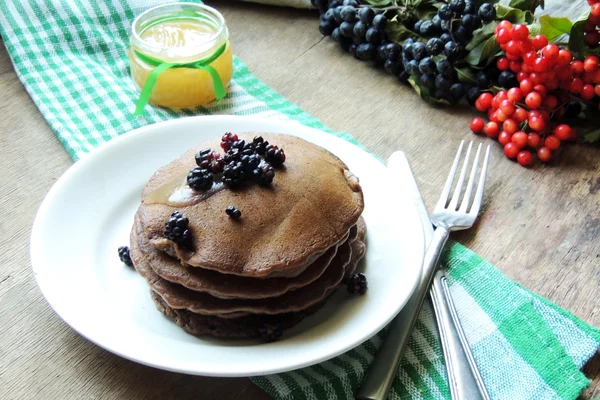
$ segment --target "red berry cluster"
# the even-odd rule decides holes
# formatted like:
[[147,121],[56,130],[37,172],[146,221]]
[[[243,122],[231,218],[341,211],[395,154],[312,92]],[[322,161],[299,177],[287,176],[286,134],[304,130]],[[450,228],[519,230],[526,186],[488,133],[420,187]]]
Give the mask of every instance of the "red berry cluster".
[[542,162],[548,162],[552,156],[552,152],[560,147],[561,141],[575,139],[578,135],[568,124],[552,124],[553,118],[561,117],[564,113],[564,104],[575,94],[588,101],[600,94],[600,71],[598,57],[591,56],[582,61],[574,60],[571,52],[549,43],[544,34],[530,38],[528,28],[524,25],[513,25],[508,21],[502,21],[495,30],[496,40],[506,55],[497,59],[497,68],[502,71],[512,70],[516,75],[520,85],[500,91],[494,95],[488,92],[482,93],[474,105],[479,111],[487,112],[490,122],[486,123],[480,118],[475,118],[471,123],[471,130],[476,133],[482,132],[504,144],[504,153],[508,158],[515,159],[523,166],[529,165],[533,160],[532,150]]
[[590,14],[584,25],[584,41],[590,48],[594,48],[600,45],[600,0],[588,0],[588,4],[592,7],[591,8]]

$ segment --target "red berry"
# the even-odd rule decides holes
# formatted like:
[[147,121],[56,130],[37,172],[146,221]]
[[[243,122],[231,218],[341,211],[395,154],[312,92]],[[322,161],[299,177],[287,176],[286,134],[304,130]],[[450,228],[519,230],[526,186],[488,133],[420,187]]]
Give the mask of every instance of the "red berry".
[[509,118],[503,122],[503,130],[510,134],[513,134],[518,131],[518,123],[513,119]]
[[497,117],[497,114],[498,110],[496,109],[491,109],[489,110],[488,111],[488,118],[489,118],[491,122],[496,122],[494,123],[500,124],[500,122]]
[[545,72],[549,70],[550,69],[552,65],[549,59],[545,57],[540,58],[536,59],[534,67],[534,70],[539,73]]
[[523,94],[525,95],[531,92],[532,92],[534,86],[532,81],[529,79],[523,79],[520,83],[520,88]]
[[496,36],[496,41],[500,44],[504,44],[508,43],[511,39],[511,35],[509,30],[501,28],[498,32]]
[[[527,72],[523,71],[521,71],[517,73],[517,80],[520,82],[525,79],[529,76]],[[522,68],[526,67],[526,65],[522,65]]]
[[591,9],[590,14],[595,17],[597,18],[600,17],[600,3],[596,3],[591,6]]
[[513,26],[511,22],[507,20],[504,20],[500,22],[498,27],[500,28],[498,29],[505,29],[509,31],[511,30]]
[[568,90],[572,93],[576,94],[580,93],[583,88],[583,81],[579,78],[576,78],[572,79],[569,85]]
[[497,68],[501,71],[505,71],[509,69],[510,65],[510,61],[505,57],[499,57],[497,61]]
[[545,147],[546,147],[551,150],[555,150],[559,148],[560,146],[560,139],[554,135],[550,135],[545,138],[544,143]]
[[515,109],[515,105],[514,102],[508,99],[504,99],[506,100],[502,100],[499,106],[500,110],[506,115],[509,116],[513,113]]
[[534,109],[540,107],[542,103],[542,97],[539,93],[535,92],[532,92],[527,95],[525,100],[526,104],[530,109]]
[[530,119],[536,117],[542,117],[541,111],[536,109],[537,110],[531,110],[528,114],[528,119]]
[[544,119],[541,117],[532,117],[534,118],[530,118],[528,123],[529,123],[530,128],[538,132],[540,132],[544,130],[546,124]]
[[543,162],[547,162],[551,160],[552,154],[551,150],[546,147],[541,147],[537,152],[538,158]]
[[532,43],[535,50],[540,50],[546,46],[547,44],[548,46],[548,40],[546,36],[540,34],[532,38]]
[[548,82],[547,83],[546,81],[545,86],[548,91],[552,91],[556,90],[559,86],[559,81],[557,80],[553,80]]
[[526,25],[518,24],[512,28],[511,33],[511,38],[514,40],[522,41],[528,39],[529,33],[529,31]]
[[514,133],[511,138],[511,141],[517,145],[519,149],[525,148],[527,146],[528,142],[528,135],[524,132],[521,131]]
[[511,139],[512,135],[505,131],[503,131],[499,134],[498,139],[498,141],[503,145],[505,145],[511,142]]
[[549,109],[555,109],[558,105],[558,99],[553,95],[548,95],[544,100],[543,102],[543,106]]
[[561,65],[566,66],[570,64],[572,59],[572,55],[570,51],[562,49],[559,52],[557,61],[556,61],[558,65]]
[[546,97],[547,93],[547,90],[545,86],[540,84],[535,86],[534,86],[533,90],[538,93],[539,93],[542,98]]
[[589,84],[584,84],[580,92],[581,98],[585,100],[590,100],[594,98],[595,94],[595,89],[593,85]]
[[543,83],[542,75],[541,74],[536,72],[532,72],[529,77],[529,78],[534,85],[539,85]]
[[509,65],[510,70],[516,73],[520,72],[522,68],[522,65],[520,61],[511,61],[510,60]]
[[554,130],[554,134],[560,141],[569,140],[571,137],[571,129],[569,125],[565,124],[559,124]]
[[485,134],[490,137],[492,138],[496,138],[498,136],[499,128],[498,124],[495,122],[490,121],[485,125],[483,129]]
[[600,96],[600,84],[597,84],[595,87],[595,92],[597,96]]
[[589,47],[594,48],[598,46],[598,42],[600,37],[597,32],[585,32],[583,37],[584,43],[588,45]]
[[485,123],[483,119],[478,117],[471,119],[470,127],[471,131],[475,133],[479,133],[483,130]]
[[523,150],[518,153],[517,157],[517,161],[520,165],[524,166],[528,166],[532,163],[533,159],[532,153],[526,150]]
[[515,110],[515,111],[512,116],[518,123],[521,123],[526,121],[528,117],[528,114],[526,110],[522,108],[518,107]]
[[520,42],[516,40],[510,40],[506,45],[506,49],[507,55],[508,57],[508,53],[512,53],[513,55],[517,55],[517,56],[521,54],[521,42]]
[[559,53],[559,49],[557,45],[553,44],[549,44],[543,48],[542,53],[544,57],[550,60],[554,60],[558,57]]
[[537,53],[533,51],[530,51],[523,54],[523,61],[524,61],[526,65],[533,66],[535,62],[535,61],[538,57]]
[[529,147],[533,149],[537,149],[540,146],[541,142],[541,137],[539,134],[535,133],[529,133],[528,136],[527,143]]
[[485,92],[480,95],[478,99],[480,103],[483,108],[488,109],[491,107],[494,96],[490,93],[489,92]]
[[508,142],[504,147],[504,153],[507,158],[512,159],[516,158],[520,149],[517,145],[511,142]]
[[594,73],[593,79],[593,83],[598,84],[600,84],[600,69]]
[[512,101],[514,102],[518,102],[521,101],[522,97],[523,97],[521,89],[516,87],[508,90],[507,94],[507,98]]
[[580,60],[576,60],[572,62],[570,66],[570,70],[572,75],[578,75],[576,76],[583,74],[584,70],[584,66],[583,62],[579,61]]
[[506,114],[500,109],[499,109],[497,110],[496,111],[496,117],[499,122],[503,122],[507,120],[509,116]]
[[478,111],[483,112],[487,111],[487,108],[483,107],[480,100],[478,98],[475,102],[475,106]]
[[587,72],[593,72],[597,70],[599,65],[599,61],[598,57],[594,56],[588,56],[584,61],[584,70]]

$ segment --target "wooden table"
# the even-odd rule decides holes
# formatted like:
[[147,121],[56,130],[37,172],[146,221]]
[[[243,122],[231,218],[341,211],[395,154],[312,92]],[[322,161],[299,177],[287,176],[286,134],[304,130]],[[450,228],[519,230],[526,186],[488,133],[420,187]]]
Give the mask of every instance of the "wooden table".
[[[36,286],[31,270],[28,251],[29,234],[35,213],[46,192],[72,162],[18,80],[5,49],[0,48],[0,203],[2,208],[0,254],[0,395],[4,399],[237,399],[256,400],[268,397],[247,379],[219,379],[187,376],[158,370],[127,361],[96,346],[74,332],[51,310]],[[384,72],[365,65],[342,53],[331,40],[322,38],[317,29],[317,16],[311,12],[225,2],[216,4],[228,21],[236,53],[260,79],[334,130],[350,132],[371,151],[385,159],[397,148],[407,152],[428,209],[432,209],[460,139],[478,139],[468,132],[469,110],[439,109],[425,103],[409,89]],[[600,305],[598,299],[600,276],[600,148],[569,144],[557,162],[526,169],[504,158],[500,144],[494,143],[482,216],[476,228],[454,237],[501,269],[508,277],[570,310],[589,324],[600,325]],[[584,393],[584,398],[600,396],[600,360],[599,355],[584,368],[594,384]]]

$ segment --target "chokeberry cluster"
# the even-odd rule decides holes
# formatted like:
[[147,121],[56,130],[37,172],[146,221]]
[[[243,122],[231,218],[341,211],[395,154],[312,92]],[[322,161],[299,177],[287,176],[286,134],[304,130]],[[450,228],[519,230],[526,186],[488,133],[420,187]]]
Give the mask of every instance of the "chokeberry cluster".
[[286,158],[284,150],[275,145],[270,144],[260,136],[255,137],[251,142],[247,142],[231,132],[226,132],[221,139],[221,147],[225,152],[223,156],[219,153],[210,149],[205,149],[199,152],[195,156],[197,167],[189,171],[187,178],[188,185],[195,191],[205,191],[211,189],[214,183],[219,181],[231,188],[239,187],[247,182],[254,182],[264,186],[270,185],[273,181],[275,174],[275,167],[281,166],[285,162]]

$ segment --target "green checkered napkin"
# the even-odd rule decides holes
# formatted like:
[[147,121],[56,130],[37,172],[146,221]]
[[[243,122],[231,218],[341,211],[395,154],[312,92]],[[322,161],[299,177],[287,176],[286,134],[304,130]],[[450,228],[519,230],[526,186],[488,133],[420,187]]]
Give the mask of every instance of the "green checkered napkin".
[[[177,112],[149,106],[142,117],[133,117],[134,104],[138,94],[128,74],[127,48],[131,21],[150,2],[117,0],[93,2],[81,0],[63,1],[9,0],[0,3],[0,32],[20,79],[36,104],[71,156],[76,160],[99,145],[133,129],[167,119],[200,114],[225,114],[250,115],[294,121],[354,141],[350,136],[333,132],[258,80],[240,60],[236,59],[234,76],[229,95],[220,102],[196,109],[186,109]],[[464,247],[454,243],[444,255],[453,297],[475,357],[493,399],[574,399],[590,383],[579,370],[600,346],[600,332],[557,306],[510,281],[495,268]],[[380,333],[352,351],[329,361],[297,371],[256,378],[252,380],[276,399],[348,399],[353,397],[384,336]],[[448,382],[432,309],[427,304],[423,309],[390,395],[390,399],[450,399]]]

